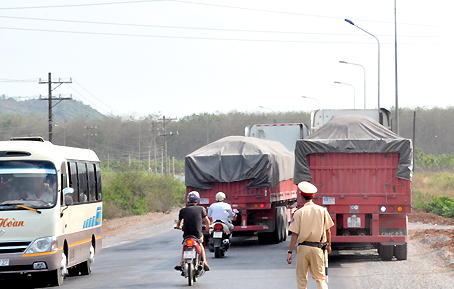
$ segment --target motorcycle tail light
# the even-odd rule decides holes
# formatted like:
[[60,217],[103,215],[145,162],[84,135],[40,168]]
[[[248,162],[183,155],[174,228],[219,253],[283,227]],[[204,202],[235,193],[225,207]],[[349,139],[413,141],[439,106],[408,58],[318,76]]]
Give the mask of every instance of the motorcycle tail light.
[[217,231],[223,231],[223,225],[219,223],[218,223],[214,225],[214,230]]
[[193,247],[194,245],[194,240],[193,239],[190,239],[186,240],[186,246],[189,247]]

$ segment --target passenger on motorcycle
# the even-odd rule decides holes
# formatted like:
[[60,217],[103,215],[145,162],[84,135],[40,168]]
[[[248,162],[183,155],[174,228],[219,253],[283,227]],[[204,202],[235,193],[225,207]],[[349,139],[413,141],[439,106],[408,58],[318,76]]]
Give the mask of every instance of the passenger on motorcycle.
[[232,231],[234,227],[235,226],[231,223],[231,219],[235,216],[235,214],[232,210],[230,204],[224,202],[226,195],[222,192],[218,192],[215,198],[217,202],[212,204],[209,208],[208,211],[208,217],[212,219],[212,221],[221,220],[229,227],[230,231]]
[[[205,250],[203,244],[202,222],[204,219],[208,229],[210,225],[210,221],[207,216],[206,209],[203,207],[198,205],[200,198],[198,191],[191,191],[187,197],[188,206],[180,210],[179,215],[179,219],[176,225],[177,229],[183,229],[183,239],[186,237],[191,235],[196,237],[201,245],[201,252],[202,258],[204,262],[204,270],[209,272],[210,268],[207,263],[205,255]],[[184,262],[183,257],[183,252],[182,252],[180,265],[175,266],[175,270],[180,271]],[[183,226],[180,225],[183,220]]]

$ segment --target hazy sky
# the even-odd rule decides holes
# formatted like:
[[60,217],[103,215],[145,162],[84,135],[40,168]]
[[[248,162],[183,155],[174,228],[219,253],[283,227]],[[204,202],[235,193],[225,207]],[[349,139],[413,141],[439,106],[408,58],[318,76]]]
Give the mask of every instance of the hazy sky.
[[[321,0],[317,1],[289,0],[270,1],[264,0],[123,1],[119,0],[20,0],[10,1],[0,0],[0,93],[10,97],[37,98],[40,94],[47,97],[47,85],[38,83],[40,79],[46,81],[50,71],[54,80],[72,78],[73,84],[64,84],[54,90],[53,95],[72,96],[104,114],[145,116],[149,114],[161,114],[171,118],[200,113],[228,112],[232,110],[270,112],[302,110],[309,111],[317,108],[336,109],[364,108],[364,69],[366,77],[366,108],[376,108],[378,104],[378,44],[376,39],[343,20],[347,19],[377,37],[380,43],[380,106],[389,109],[395,105],[394,0]],[[399,107],[445,107],[453,105],[453,67],[454,21],[452,0],[397,0],[398,84]],[[345,61],[360,65],[342,64],[338,61]],[[303,99],[301,95],[316,99]]]

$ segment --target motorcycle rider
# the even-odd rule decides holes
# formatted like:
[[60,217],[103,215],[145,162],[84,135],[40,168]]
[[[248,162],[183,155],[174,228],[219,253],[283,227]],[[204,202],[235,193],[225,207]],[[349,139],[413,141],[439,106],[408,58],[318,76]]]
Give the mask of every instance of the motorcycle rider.
[[215,198],[217,202],[212,204],[209,208],[208,211],[208,218],[212,218],[213,222],[217,220],[222,220],[229,228],[231,232],[235,226],[231,223],[231,217],[232,219],[235,215],[235,214],[232,210],[231,205],[225,202],[224,202],[226,195],[222,192],[218,192],[215,197]]
[[[202,222],[204,219],[208,229],[210,225],[210,221],[207,216],[206,209],[202,206],[197,205],[200,201],[200,194],[196,191],[191,191],[187,197],[188,206],[180,210],[179,215],[179,219],[176,225],[177,229],[183,229],[183,239],[186,237],[191,235],[196,237],[200,243],[202,259],[204,262],[204,271],[210,271],[210,268],[207,263],[205,255],[205,250],[203,244]],[[175,270],[181,271],[184,260],[183,259],[183,252],[182,252],[180,265],[175,266]],[[183,220],[183,226],[180,225]]]

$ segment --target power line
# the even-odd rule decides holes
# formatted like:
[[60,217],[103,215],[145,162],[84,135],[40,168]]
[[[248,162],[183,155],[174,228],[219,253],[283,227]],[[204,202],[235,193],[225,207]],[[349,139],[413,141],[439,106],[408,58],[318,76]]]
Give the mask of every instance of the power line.
[[239,32],[262,33],[267,33],[290,34],[309,34],[332,35],[348,36],[351,35],[359,35],[357,34],[344,34],[322,33],[307,32],[289,31],[282,31],[260,30],[234,29],[217,28],[199,27],[172,26],[166,25],[137,24],[129,23],[100,22],[96,21],[81,21],[77,20],[55,19],[50,19],[36,18],[24,17],[4,16],[0,16],[0,18],[17,19],[25,20],[42,21],[61,22],[68,23],[87,24],[102,25],[125,26],[135,27],[154,28],[180,29],[195,30],[219,31],[232,32]]
[[133,4],[147,2],[154,2],[167,1],[165,0],[137,0],[135,1],[131,1],[111,2],[101,3],[79,4],[59,5],[39,6],[35,6],[13,7],[6,7],[0,8],[0,10],[11,10],[30,9],[38,9],[59,8],[79,7],[98,6],[116,5],[125,4]]
[[92,102],[82,94],[78,91],[72,87],[69,87],[74,91],[78,94],[78,95],[84,99],[89,103],[103,111],[105,111],[106,113],[110,112],[104,109]]
[[[140,37],[149,38],[161,38],[176,39],[199,40],[206,40],[229,41],[259,42],[286,43],[306,43],[329,44],[371,44],[366,42],[359,42],[337,41],[315,41],[293,40],[254,39],[228,38],[201,37],[175,36],[135,34],[116,33],[94,32],[69,31],[61,30],[37,29],[25,28],[0,27],[0,29],[25,31],[48,32],[77,34],[97,35],[114,36]],[[414,45],[427,44],[454,44],[454,42],[448,43],[436,43],[432,42],[428,43],[405,43],[401,42],[400,44],[410,44]],[[381,42],[381,44],[395,44],[392,42]]]
[[120,112],[113,108],[108,105],[102,101],[89,91],[85,88],[79,83],[77,81],[73,80],[77,85],[78,85],[84,90],[88,93],[94,98],[104,105],[111,109],[112,110],[120,114],[121,114]]
[[[293,12],[271,10],[254,8],[243,7],[224,5],[208,3],[202,3],[189,1],[173,0],[137,0],[135,1],[128,1],[112,2],[100,3],[78,4],[60,5],[38,6],[10,7],[0,7],[0,10],[9,10],[32,9],[64,8],[75,7],[103,6],[114,5],[133,4],[151,2],[176,2],[195,5],[199,5],[223,8],[234,9],[267,13],[280,14],[300,16],[320,18],[326,18],[331,19],[344,20],[343,17],[309,14]],[[411,23],[396,23],[402,25],[421,26],[425,27],[446,28],[454,28],[453,26],[434,25]],[[394,24],[394,21],[386,21],[363,19],[353,19],[358,21],[367,22],[390,24]],[[67,20],[67,22],[76,22],[85,23],[82,21],[73,21]],[[6,18],[21,18],[19,17],[14,17],[0,16]],[[63,20],[48,20],[51,21],[65,21]],[[123,24],[114,24],[117,25],[125,25]]]
[[[279,11],[262,9],[233,6],[224,5],[208,3],[202,3],[189,1],[173,0],[168,0],[168,1],[199,5],[226,8],[244,10],[260,12],[272,13],[290,15],[301,16],[321,18],[335,19],[342,20],[346,19],[343,17],[329,16],[319,15],[308,14],[293,12]],[[394,24],[394,21],[381,21],[377,20],[359,19],[353,19],[351,20],[366,22],[380,23],[389,24]],[[405,25],[425,26],[428,27],[448,27],[446,26],[431,25],[423,24],[399,23],[398,23],[396,24]],[[454,28],[449,26],[448,26],[450,28]]]
[[[83,21],[77,20],[57,19],[36,18],[28,17],[4,16],[0,15],[0,18],[15,19],[26,20],[39,21],[62,22],[66,23],[87,24],[100,25],[123,26],[132,27],[155,28],[175,29],[196,30],[212,31],[235,32],[258,33],[288,34],[307,35],[345,36],[361,36],[358,34],[336,33],[300,32],[302,31],[284,31],[262,30],[238,29],[215,28],[203,27],[172,26],[166,25],[137,24],[131,23],[100,22],[98,21]],[[399,37],[453,37],[450,36],[422,35],[421,36],[415,35],[408,36],[406,35],[399,35]],[[383,37],[391,37],[395,35],[376,35]],[[454,28],[454,27],[442,26],[448,28]],[[406,24],[409,25],[420,25],[418,24]],[[323,15],[318,17],[324,17]],[[425,24],[420,26],[426,26]]]
[[0,82],[35,82],[39,80],[37,78],[33,79],[17,80],[12,79],[8,79],[0,78]]

